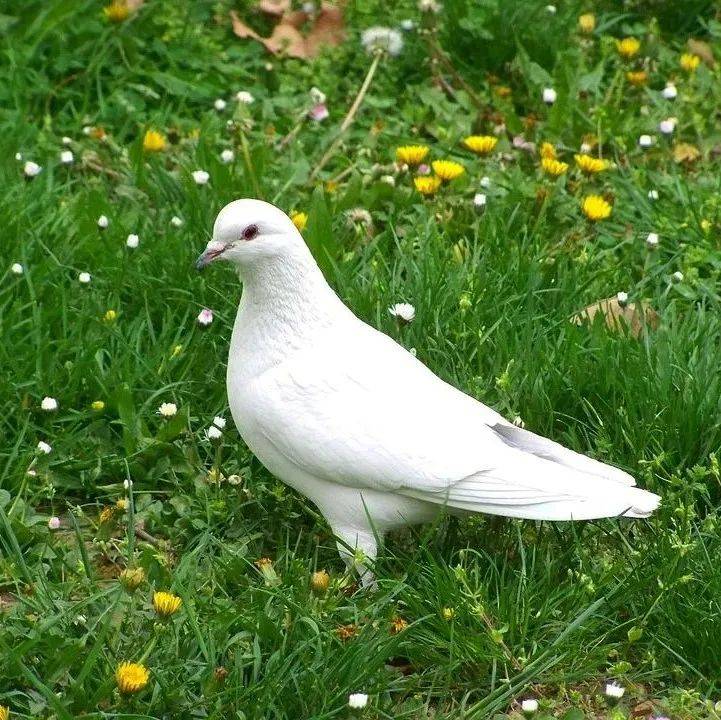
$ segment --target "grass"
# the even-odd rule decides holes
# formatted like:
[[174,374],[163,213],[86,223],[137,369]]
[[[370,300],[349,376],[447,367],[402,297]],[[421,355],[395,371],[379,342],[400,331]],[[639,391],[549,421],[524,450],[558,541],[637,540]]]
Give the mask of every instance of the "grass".
[[[677,62],[688,37],[703,39],[719,58],[721,27],[710,3],[684,2],[683,21],[664,5],[597,3],[595,33],[584,37],[575,24],[588,5],[568,1],[551,16],[543,3],[445,3],[440,15],[421,15],[414,4],[348,3],[348,41],[311,61],[269,58],[258,44],[232,36],[227,13],[233,8],[260,28],[266,22],[242,3],[149,1],[122,24],[107,23],[100,2],[29,2],[4,9],[6,83],[0,88],[0,220],[4,229],[0,286],[0,701],[18,718],[344,718],[352,691],[370,695],[365,718],[481,718],[518,715],[521,698],[539,697],[542,716],[718,718],[721,573],[719,568],[721,483],[720,183],[717,165],[719,66],[684,73]],[[440,376],[539,433],[628,470],[665,501],[650,521],[551,524],[478,517],[413,528],[389,539],[377,564],[378,593],[358,592],[342,566],[330,531],[313,506],[266,473],[229,424],[219,445],[209,445],[203,433],[217,415],[228,417],[224,378],[229,336],[241,288],[228,267],[198,276],[192,268],[218,210],[232,198],[257,195],[310,216],[304,234],[341,297],[359,316],[409,347]],[[400,57],[383,59],[355,121],[315,183],[307,180],[334,137],[372,62],[357,42],[359,31],[380,21],[394,26],[407,17],[429,32],[408,31]],[[422,198],[392,164],[396,145],[428,143],[433,157],[462,161],[467,172],[432,199]],[[568,322],[584,306],[622,290],[653,305],[661,320],[635,337],[628,329]],[[536,155],[511,147],[513,135],[551,141],[571,167],[559,180],[542,176]],[[573,154],[590,133],[615,167],[589,179],[573,170]],[[119,696],[113,674],[121,660],[144,661],[151,673],[149,685],[137,695]],[[329,120],[303,123],[294,141],[275,149],[302,117],[313,84],[328,93]],[[580,198],[598,192],[614,200],[611,218],[592,225],[580,214]],[[495,130],[502,139],[489,158],[475,158],[459,144],[464,135]],[[183,607],[165,622],[152,610],[153,589],[178,593]],[[639,57],[625,63],[612,39],[632,35],[643,40]],[[169,139],[166,151],[149,155],[142,146],[146,129],[157,128]],[[413,303],[417,318],[402,327],[386,311],[395,302]],[[145,580],[131,593],[118,579],[125,568],[143,568]],[[619,706],[610,707],[602,687],[612,679],[627,687]],[[328,592],[314,593],[309,578],[320,568],[331,574]],[[646,67],[647,86],[628,87],[625,71]],[[373,232],[347,218],[359,206],[371,212]],[[62,136],[72,138],[73,165],[59,163]],[[679,119],[672,138],[655,128],[671,114]],[[256,102],[246,107],[230,99],[239,89],[252,91]],[[162,402],[176,402],[176,416],[166,421],[155,412]],[[211,173],[209,186],[197,186],[189,173],[201,167]],[[213,325],[202,329],[195,319],[204,306],[214,311]],[[25,159],[44,166],[32,181],[22,178]],[[670,103],[659,92],[672,77],[680,95]],[[484,213],[475,212],[471,198],[481,190],[488,196]],[[696,160],[679,159],[681,142],[700,150]],[[543,86],[559,92],[552,108],[541,103]],[[642,132],[657,136],[650,151],[636,145]],[[58,412],[40,410],[45,395],[59,399]],[[83,126],[103,127],[106,140],[82,133]],[[662,238],[656,251],[643,242],[652,230]],[[137,250],[124,245],[129,232],[141,236]],[[225,112],[212,108],[217,97],[229,99]],[[41,439],[53,447],[48,456],[35,449]],[[219,159],[227,147],[236,153],[230,164]]]

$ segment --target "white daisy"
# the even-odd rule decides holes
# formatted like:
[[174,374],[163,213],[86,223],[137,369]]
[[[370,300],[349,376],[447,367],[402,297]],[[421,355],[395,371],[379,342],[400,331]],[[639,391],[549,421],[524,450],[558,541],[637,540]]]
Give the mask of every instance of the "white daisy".
[[667,83],[665,87],[662,92],[662,96],[666,99],[671,100],[675,99],[677,96],[677,90],[676,86],[672,83]]
[[110,222],[107,216],[106,215],[102,215],[98,218],[97,222],[97,226],[101,229],[105,229],[109,226]]
[[221,112],[225,109],[227,104],[225,100],[219,98],[214,101],[214,107],[217,111]]
[[71,138],[67,136],[63,136],[61,141],[63,145],[67,146],[71,144],[72,144],[72,138]]
[[209,172],[202,170],[197,170],[192,172],[192,177],[196,184],[201,185],[206,185],[210,178]]
[[639,146],[643,148],[647,148],[653,146],[653,139],[649,134],[644,134],[639,137],[638,142]]
[[619,305],[623,307],[627,305],[628,301],[628,295],[625,291],[621,291],[617,293],[616,298]]
[[41,409],[48,412],[56,411],[59,406],[57,399],[47,396],[42,399],[41,404]]
[[659,130],[664,134],[671,134],[674,132],[677,122],[676,118],[668,118],[659,122]]
[[41,452],[45,454],[50,454],[52,450],[52,448],[47,442],[40,440],[37,445],[37,449]]
[[65,150],[60,153],[60,162],[63,164],[72,164],[74,161],[74,156],[71,150]]
[[203,308],[197,317],[198,324],[202,327],[206,327],[213,323],[214,315],[212,310],[208,308]]
[[415,310],[414,306],[408,303],[397,303],[390,307],[388,310],[391,315],[397,319],[406,323],[409,323],[413,321],[415,317]]
[[168,418],[175,416],[177,412],[177,406],[175,403],[163,402],[158,408],[157,413],[163,417]]
[[542,98],[544,103],[551,105],[556,102],[557,96],[557,92],[552,88],[544,88],[542,94]]
[[183,225],[183,221],[180,217],[176,216],[173,216],[170,221],[172,226],[178,228],[182,226]]
[[139,245],[139,236],[136,234],[129,234],[127,238],[126,243],[127,247],[131,249],[136,249]]
[[78,281],[83,284],[87,284],[91,282],[91,277],[90,273],[86,272],[81,272],[78,276]]
[[521,706],[522,712],[527,714],[531,714],[535,713],[538,709],[538,701],[535,699],[526,699],[522,701]]
[[52,530],[56,530],[59,529],[60,525],[60,521],[59,517],[55,516],[53,516],[49,518],[48,523],[48,528]]
[[400,26],[403,31],[408,32],[412,31],[416,25],[412,19],[405,19],[401,21]]
[[242,91],[237,92],[235,96],[236,101],[240,103],[248,105],[252,104],[255,100],[254,96],[248,91],[240,90]]
[[36,163],[32,161],[27,161],[24,165],[23,172],[27,178],[34,178],[42,171],[42,167]]
[[211,425],[205,432],[206,436],[208,440],[213,441],[218,440],[222,438],[222,430],[214,425]]
[[368,695],[363,693],[354,693],[349,695],[348,702],[348,706],[352,709],[362,709],[366,707],[368,700]]
[[672,280],[675,282],[681,282],[684,280],[684,276],[682,272],[678,271],[675,271],[672,276]]
[[473,200],[473,205],[477,212],[481,212],[485,209],[487,202],[487,196],[483,193],[475,193]]
[[658,200],[659,198],[659,194],[657,190],[653,189],[648,191],[648,199],[652,201]]
[[647,236],[645,241],[647,246],[650,248],[654,248],[658,246],[659,242],[659,235],[654,232],[650,232]]
[[229,149],[224,149],[221,153],[221,161],[226,164],[232,163],[235,157],[233,150]]
[[23,266],[19,263],[13,263],[10,269],[13,274],[18,275],[22,275],[24,271],[24,270]]
[[403,38],[397,31],[387,27],[379,26],[374,26],[363,31],[361,35],[361,43],[367,53],[386,52],[393,57],[399,55],[403,48]]
[[606,696],[613,699],[618,699],[622,698],[625,692],[625,688],[613,682],[606,684],[605,691]]
[[215,416],[213,420],[213,425],[222,430],[226,427],[226,419],[220,416]]
[[489,188],[491,185],[491,179],[487,176],[483,176],[480,180],[480,186],[484,188],[485,189]]

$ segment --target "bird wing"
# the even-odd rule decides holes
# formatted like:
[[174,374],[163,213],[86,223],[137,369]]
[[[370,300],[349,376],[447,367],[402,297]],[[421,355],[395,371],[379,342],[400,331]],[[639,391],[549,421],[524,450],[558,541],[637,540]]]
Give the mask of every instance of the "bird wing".
[[520,517],[567,519],[633,513],[647,514],[647,502],[632,493],[651,494],[628,486],[625,473],[569,451],[557,444],[525,431],[517,432],[497,413],[439,379],[418,360],[386,336],[360,323],[349,333],[319,341],[313,348],[296,352],[287,360],[253,380],[253,424],[277,453],[313,477],[355,488],[394,492],[453,507]]

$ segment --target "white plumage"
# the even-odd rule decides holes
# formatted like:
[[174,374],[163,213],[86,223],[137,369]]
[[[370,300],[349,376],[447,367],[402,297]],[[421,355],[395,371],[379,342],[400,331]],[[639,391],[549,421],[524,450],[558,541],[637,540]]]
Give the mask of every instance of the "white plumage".
[[229,406],[241,436],[264,465],[280,479],[313,501],[331,525],[346,561],[353,562],[348,549],[361,549],[368,559],[376,556],[376,537],[403,525],[428,521],[444,506],[451,512],[479,512],[528,519],[579,520],[613,516],[646,517],[655,510],[661,498],[636,487],[632,476],[509,423],[501,415],[438,378],[400,345],[355,317],[328,285],[298,231],[284,212],[260,200],[238,200],[224,207],[216,221],[212,240],[198,262],[199,268],[218,258],[236,264],[243,282],[243,292],[232,336],[227,377]]

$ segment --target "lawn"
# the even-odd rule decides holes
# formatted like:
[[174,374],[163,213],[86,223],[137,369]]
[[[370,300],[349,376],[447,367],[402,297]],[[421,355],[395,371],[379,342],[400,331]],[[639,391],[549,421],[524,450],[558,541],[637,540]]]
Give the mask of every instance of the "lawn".
[[[276,24],[288,24],[274,4],[229,0],[27,1],[2,7],[4,81],[0,87],[1,260],[0,281],[0,718],[234,718],[254,720],[521,718],[523,711],[537,718],[721,718],[721,173],[721,16],[712,2],[538,0],[348,1],[341,14],[306,7],[295,46],[265,46]],[[376,565],[377,591],[362,590],[337,555],[334,536],[314,506],[269,474],[245,447],[230,419],[224,381],[230,333],[242,287],[230,266],[193,269],[221,206],[238,197],[262,197],[292,214],[329,281],[355,314],[408,347],[439,376],[529,429],[630,472],[664,501],[651,519],[552,524],[478,516],[411,528],[388,538]],[[414,306],[410,323],[388,311],[399,302]]]

